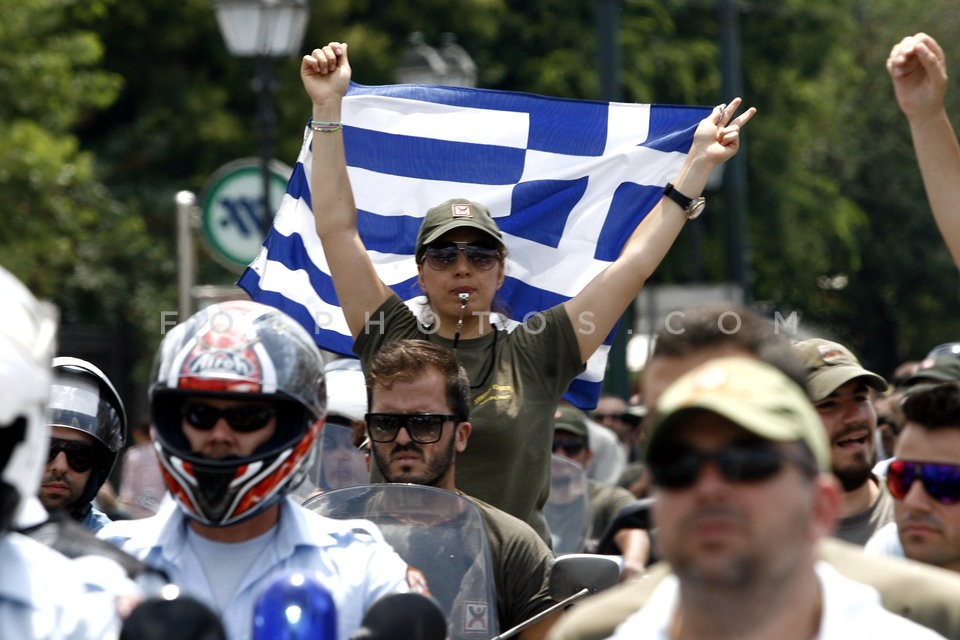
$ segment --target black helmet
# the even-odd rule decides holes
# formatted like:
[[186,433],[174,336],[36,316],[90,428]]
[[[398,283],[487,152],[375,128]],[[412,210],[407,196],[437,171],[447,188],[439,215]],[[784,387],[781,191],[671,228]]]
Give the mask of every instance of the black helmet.
[[[326,401],[321,354],[307,331],[284,312],[259,303],[243,300],[210,305],[171,330],[161,343],[155,363],[150,395],[157,449],[166,483],[184,514],[207,525],[224,526],[246,519],[276,503],[290,488],[300,483],[313,454],[313,445],[322,427]],[[207,396],[230,399],[254,399],[271,401],[277,411],[277,430],[271,439],[248,456],[214,459],[192,452],[182,429],[182,405],[187,396]]]
[[125,409],[119,394],[110,380],[99,368],[87,361],[72,357],[56,357],[52,363],[53,377],[49,406],[49,425],[74,429],[92,435],[97,453],[88,481],[77,501],[70,508],[70,514],[80,521],[91,508],[92,501],[110,474],[117,460],[119,452],[125,443],[127,426]]

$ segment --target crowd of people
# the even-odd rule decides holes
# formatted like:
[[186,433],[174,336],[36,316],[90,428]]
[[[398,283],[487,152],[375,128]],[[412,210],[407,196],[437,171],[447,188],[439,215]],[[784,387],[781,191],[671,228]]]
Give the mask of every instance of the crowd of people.
[[[351,73],[346,43],[332,42],[303,57],[300,76],[312,104],[312,204],[318,233],[358,358],[327,362],[307,331],[282,311],[246,299],[210,305],[167,332],[158,349],[149,389],[149,415],[130,428],[123,399],[98,365],[69,355],[56,357],[56,312],[0,268],[0,290],[9,305],[0,332],[0,636],[26,638],[136,638],[150,601],[194,603],[206,616],[166,615],[171,637],[251,639],[260,596],[276,578],[297,571],[331,595],[339,640],[354,637],[374,603],[391,594],[415,593],[443,604],[450,636],[517,627],[523,640],[609,638],[960,638],[960,343],[943,344],[886,376],[865,368],[847,345],[820,336],[793,341],[755,310],[733,304],[696,305],[657,333],[636,398],[605,395],[586,413],[561,398],[703,203],[700,196],[712,171],[739,152],[741,130],[757,112],[735,98],[700,121],[683,164],[617,258],[577,295],[540,315],[537,331],[508,330],[491,320],[506,271],[507,245],[491,213],[482,203],[455,197],[428,210],[417,235],[415,260],[426,309],[410,309],[379,279],[360,236],[344,151],[341,116]],[[323,516],[309,506],[317,496],[368,484],[427,487],[458,497],[456,518],[479,514],[493,598],[459,599],[459,585],[420,565],[410,548],[471,567],[475,559],[419,529],[417,545],[393,545],[374,521]],[[951,209],[960,188],[960,147],[944,107],[947,73],[943,50],[922,32],[895,44],[886,63],[899,105],[908,122],[933,216],[959,268],[960,219]],[[555,609],[550,577],[561,528],[579,526],[576,552],[611,553],[621,559],[621,584],[564,610]],[[551,470],[558,462],[575,472],[560,490]],[[119,497],[106,508],[118,461]],[[737,331],[726,331],[722,318],[737,317]]]

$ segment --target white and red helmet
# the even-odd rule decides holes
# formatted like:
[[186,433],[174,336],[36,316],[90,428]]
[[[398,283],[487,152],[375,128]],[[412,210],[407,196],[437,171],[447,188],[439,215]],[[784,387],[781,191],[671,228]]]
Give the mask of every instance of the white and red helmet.
[[[324,420],[326,399],[323,375],[323,358],[307,331],[288,315],[274,308],[251,301],[232,301],[208,306],[172,329],[162,341],[156,358],[150,391],[151,410],[156,436],[155,442],[167,486],[186,516],[208,525],[226,526],[248,518],[279,501],[288,490],[302,479]],[[271,401],[276,411],[277,428],[273,437],[249,456],[215,459],[191,451],[183,432],[181,408],[185,398],[200,396]]]
[[0,266],[0,295],[4,302],[4,311],[0,316],[0,536],[15,525],[29,499],[37,495],[49,448],[49,433],[47,418],[51,378],[50,364],[56,345],[58,319],[56,308],[51,304],[38,301],[24,285],[8,271]]

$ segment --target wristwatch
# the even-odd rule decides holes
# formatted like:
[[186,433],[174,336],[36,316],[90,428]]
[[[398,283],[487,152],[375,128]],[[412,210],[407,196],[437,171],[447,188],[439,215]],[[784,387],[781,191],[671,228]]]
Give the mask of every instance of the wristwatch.
[[679,192],[669,181],[664,188],[663,194],[678,204],[684,211],[688,220],[692,220],[698,217],[704,210],[706,201],[704,197],[690,198]]

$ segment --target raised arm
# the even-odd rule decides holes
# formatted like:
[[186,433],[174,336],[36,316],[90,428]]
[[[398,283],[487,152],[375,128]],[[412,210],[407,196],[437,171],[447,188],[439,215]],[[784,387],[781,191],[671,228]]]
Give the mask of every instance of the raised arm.
[[[686,215],[682,208],[671,199],[664,197],[635,229],[618,258],[598,275],[576,296],[563,304],[576,330],[582,361],[586,361],[600,345],[629,304],[634,300],[643,285],[662,260],[687,221]],[[752,107],[737,117],[732,118],[742,103],[740,98],[735,98],[729,105],[717,107],[698,125],[691,148],[679,173],[672,183],[678,192],[690,198],[696,198],[701,194],[714,167],[734,156],[739,149],[741,127],[747,123],[757,111]]]
[[301,64],[301,76],[304,87],[312,101],[313,136],[312,145],[312,166],[310,178],[311,201],[316,227],[346,321],[354,338],[361,333],[368,313],[375,311],[390,295],[390,290],[378,276],[358,233],[356,208],[346,166],[342,129],[335,125],[342,122],[342,102],[350,82],[351,72],[345,43],[333,42],[303,57]]
[[944,53],[936,41],[924,32],[904,38],[892,48],[885,65],[892,79],[898,104],[908,121],[925,189],[934,218],[956,265],[960,267],[960,162],[960,145],[947,115],[944,102],[948,78]]

